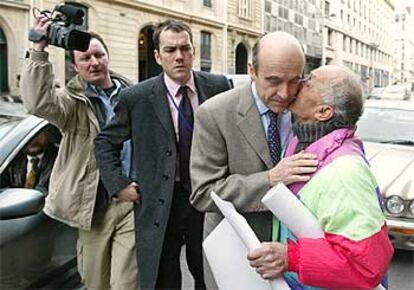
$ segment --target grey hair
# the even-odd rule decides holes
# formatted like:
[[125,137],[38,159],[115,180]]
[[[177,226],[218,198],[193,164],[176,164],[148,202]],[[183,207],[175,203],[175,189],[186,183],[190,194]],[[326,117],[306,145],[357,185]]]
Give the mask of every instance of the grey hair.
[[363,112],[363,105],[364,101],[362,83],[360,77],[348,70],[348,71],[335,78],[331,79],[329,83],[326,84],[325,90],[322,90],[321,94],[324,102],[333,106],[334,108],[334,116],[332,120],[338,127],[354,127],[359,119]]

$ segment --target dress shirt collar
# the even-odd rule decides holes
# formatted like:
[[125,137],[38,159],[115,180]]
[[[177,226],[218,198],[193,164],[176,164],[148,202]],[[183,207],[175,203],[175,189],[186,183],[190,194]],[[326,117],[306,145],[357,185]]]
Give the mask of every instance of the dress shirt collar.
[[31,155],[27,154],[26,157],[28,161],[27,164],[27,171],[30,171],[32,165],[31,160],[35,158],[38,158],[38,161],[37,166],[40,166],[41,163],[45,153],[43,151],[42,153],[35,155]]
[[[179,84],[172,79],[165,73],[164,74],[164,81],[168,91],[171,95],[171,96],[178,97],[177,94],[179,89],[182,85],[180,84]],[[196,94],[196,89],[194,79],[193,72],[191,72],[189,80],[184,84],[185,85],[189,88],[192,93]]]

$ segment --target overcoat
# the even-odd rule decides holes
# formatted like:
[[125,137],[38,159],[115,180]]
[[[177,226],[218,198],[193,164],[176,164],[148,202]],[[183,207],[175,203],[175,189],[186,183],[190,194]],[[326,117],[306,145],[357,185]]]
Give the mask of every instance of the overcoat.
[[[96,156],[105,186],[110,194],[117,193],[133,181],[139,185],[141,197],[141,203],[135,206],[135,218],[137,258],[140,276],[141,289],[154,289],[156,281],[163,242],[171,207],[176,171],[177,154],[176,137],[171,116],[163,74],[140,83],[121,92],[120,100],[115,109],[115,117],[107,127],[103,129],[96,139]],[[193,72],[200,102],[230,88],[226,77],[202,72]],[[132,138],[133,150],[133,174],[129,177],[122,175],[119,159],[119,151],[124,141]]]

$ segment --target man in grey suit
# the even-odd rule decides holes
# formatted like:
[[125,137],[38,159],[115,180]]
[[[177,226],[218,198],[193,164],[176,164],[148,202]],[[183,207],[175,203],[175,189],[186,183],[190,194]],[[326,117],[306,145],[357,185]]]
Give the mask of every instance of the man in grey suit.
[[[201,249],[204,215],[193,208],[188,201],[191,190],[189,174],[189,162],[193,123],[193,113],[203,101],[230,88],[226,77],[193,71],[194,51],[192,33],[188,26],[178,21],[169,20],[160,24],[154,33],[155,57],[163,69],[163,73],[121,92],[120,101],[115,110],[115,117],[96,139],[96,156],[105,186],[112,193],[126,192],[133,200],[138,197],[139,201],[135,207],[135,215],[137,254],[141,289],[181,289],[180,253],[182,246],[186,245],[187,264],[195,280],[195,289],[205,289]],[[135,175],[132,179],[122,174],[119,156],[119,151],[124,141],[131,138],[133,145],[133,163]]]
[[[253,82],[247,85],[221,94],[203,104],[196,113],[190,166],[193,190],[190,200],[194,207],[206,213],[204,226],[205,236],[212,231],[222,218],[210,197],[210,193],[213,189],[220,197],[233,203],[238,211],[242,212],[261,241],[269,241],[272,237],[272,214],[260,203],[261,199],[270,187],[280,181],[286,184],[298,181],[308,181],[310,173],[315,171],[317,163],[314,155],[301,152],[296,155],[280,160],[284,149],[291,137],[291,115],[286,109],[298,92],[304,69],[305,58],[299,42],[290,34],[283,32],[274,32],[263,36],[253,50],[252,64],[249,64],[249,73]],[[215,288],[214,283],[207,288]],[[208,284],[213,282],[207,279]]]

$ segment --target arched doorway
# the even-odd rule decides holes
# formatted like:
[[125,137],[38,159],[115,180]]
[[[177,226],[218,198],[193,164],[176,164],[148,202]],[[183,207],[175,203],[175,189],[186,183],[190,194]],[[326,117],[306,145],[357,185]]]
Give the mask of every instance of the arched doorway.
[[0,28],[0,94],[4,93],[9,91],[8,82],[8,66],[7,61],[8,57],[7,48],[7,40],[5,35],[1,27]]
[[138,40],[138,44],[139,64],[138,63],[139,71],[139,81],[141,81],[157,75],[163,70],[156,62],[154,55],[154,48],[155,50],[153,39],[152,40],[154,30],[152,26],[146,26],[140,31]]
[[248,56],[247,50],[244,44],[243,43],[239,43],[236,49],[236,74],[247,74]]

